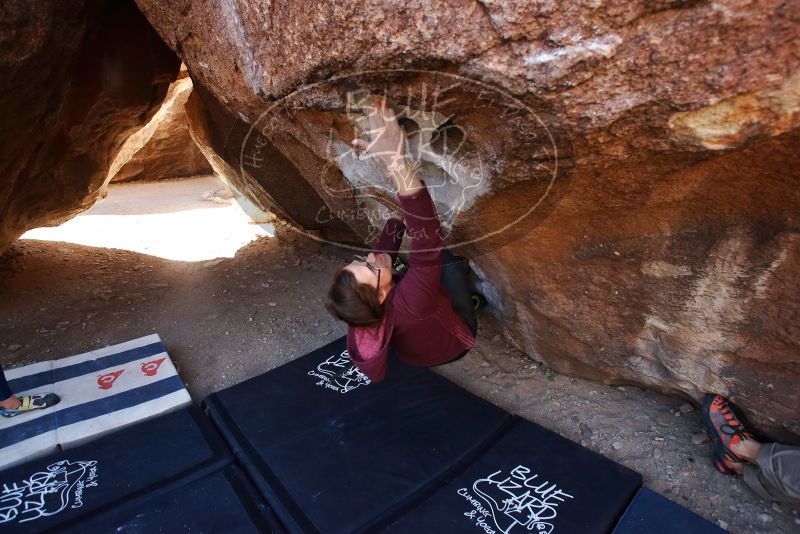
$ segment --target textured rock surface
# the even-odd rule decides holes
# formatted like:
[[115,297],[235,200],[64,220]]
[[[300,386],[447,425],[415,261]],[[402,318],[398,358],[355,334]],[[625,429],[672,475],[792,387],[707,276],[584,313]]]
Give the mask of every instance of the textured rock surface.
[[570,190],[547,220],[531,233],[508,246],[477,258],[477,263],[502,294],[502,326],[517,346],[563,372],[613,383],[634,382],[699,400],[705,391],[723,391],[748,408],[762,427],[799,434],[797,382],[800,375],[798,346],[800,302],[797,287],[800,270],[800,234],[798,220],[800,163],[795,155],[800,137],[797,132],[693,164],[664,158],[647,162],[619,163],[591,173],[574,173]]
[[96,199],[116,152],[128,136],[143,126],[156,110],[178,70],[179,61],[163,43],[132,2],[108,2],[87,0],[71,2],[46,1],[30,2],[11,0],[0,9],[0,168],[0,249],[29,228],[57,223],[90,206]]
[[[798,278],[800,271],[797,147],[800,112],[797,75],[800,70],[800,2],[793,0],[528,2],[485,0],[481,2],[275,2],[248,0],[202,4],[185,0],[136,0],[148,19],[187,65],[198,90],[189,114],[192,130],[212,162],[251,198],[276,206],[299,226],[316,229],[347,227],[367,239],[392,195],[379,171],[349,155],[345,143],[363,122],[358,95],[385,91],[406,110],[423,140],[433,140],[418,159],[429,184],[437,180],[436,204],[452,226],[451,243],[469,242],[503,227],[535,207],[531,215],[512,228],[459,249],[472,257],[494,289],[490,293],[506,337],[523,351],[561,371],[606,382],[635,382],[700,400],[703,391],[720,391],[744,406],[759,425],[775,435],[800,433],[800,349]],[[336,79],[331,77],[376,69],[440,70],[494,85],[487,92],[466,81],[448,90],[416,72],[373,73]],[[433,102],[429,89],[439,87],[444,100]],[[306,84],[328,80],[324,84],[292,94]],[[453,161],[469,161],[466,175]],[[450,138],[442,133],[454,125],[458,131]]]
[[191,137],[186,117],[185,105],[192,91],[192,84],[187,71],[183,69],[177,80],[171,85],[160,108],[147,125],[128,139],[118,154],[109,171],[111,181],[118,182],[141,180],[156,180],[192,176],[211,173],[212,168]]
[[352,242],[356,240],[354,232],[335,216],[321,219],[316,215],[327,206],[311,183],[305,180],[297,167],[268,140],[252,133],[250,125],[225,107],[201,86],[196,86],[187,104],[187,117],[192,137],[206,157],[216,173],[234,188],[247,197],[263,212],[273,212],[292,221],[300,227],[314,234],[331,240]]

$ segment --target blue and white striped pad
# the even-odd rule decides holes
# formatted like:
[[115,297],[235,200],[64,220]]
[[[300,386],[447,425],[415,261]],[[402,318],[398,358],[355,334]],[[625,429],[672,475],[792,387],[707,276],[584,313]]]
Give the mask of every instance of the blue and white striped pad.
[[6,370],[6,377],[12,390],[17,394],[52,392],[61,397],[61,402],[54,407],[22,414],[12,418],[0,418],[0,469],[55,451],[59,446],[65,448],[79,444],[136,422],[159,415],[191,403],[191,399],[158,335],[154,334],[134,340],[63,359],[40,362],[19,368]]

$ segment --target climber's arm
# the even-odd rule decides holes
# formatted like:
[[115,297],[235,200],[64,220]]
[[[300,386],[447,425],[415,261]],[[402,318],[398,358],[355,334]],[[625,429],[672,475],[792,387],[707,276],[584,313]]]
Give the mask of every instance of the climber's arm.
[[415,169],[407,165],[405,154],[405,146],[406,140],[404,132],[398,123],[396,115],[384,98],[377,98],[368,115],[370,142],[360,139],[353,139],[352,144],[380,160],[386,167],[390,176],[395,184],[398,195],[404,196],[412,195],[424,187]]
[[380,235],[373,246],[374,251],[380,253],[386,253],[395,254],[399,250],[405,233],[406,227],[402,220],[397,216],[392,216],[386,222]]

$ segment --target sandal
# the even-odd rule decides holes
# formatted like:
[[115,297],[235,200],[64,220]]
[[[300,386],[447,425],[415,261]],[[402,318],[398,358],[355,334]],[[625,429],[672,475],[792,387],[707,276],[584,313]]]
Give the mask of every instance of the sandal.
[[734,469],[730,460],[719,454],[715,451],[712,457],[712,463],[716,470],[721,473],[725,475],[733,476],[737,476],[739,473]]
[[25,412],[38,409],[42,409],[50,407],[60,402],[60,398],[55,393],[40,393],[42,394],[24,395],[19,397],[21,404],[18,408],[11,410],[0,409],[0,415],[7,417],[13,417]]
[[733,405],[720,395],[707,394],[703,406],[703,417],[706,428],[714,446],[716,454],[722,462],[729,460],[733,462],[742,463],[743,459],[732,451],[731,446],[748,439],[755,439],[754,435],[747,429],[742,421],[744,418]]

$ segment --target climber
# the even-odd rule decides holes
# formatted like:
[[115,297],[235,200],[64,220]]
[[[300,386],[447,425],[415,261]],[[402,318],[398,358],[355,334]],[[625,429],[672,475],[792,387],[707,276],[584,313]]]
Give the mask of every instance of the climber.
[[[477,328],[476,311],[484,301],[470,290],[470,269],[467,261],[443,250],[440,222],[428,190],[406,158],[406,137],[393,110],[384,98],[374,100],[369,116],[371,142],[354,138],[352,146],[383,163],[395,184],[405,220],[397,216],[388,219],[372,251],[365,257],[359,257],[336,272],[325,305],[332,315],[348,324],[347,345],[352,362],[371,380],[380,382],[385,377],[390,346],[400,359],[414,366],[433,366],[451,362],[466,354],[474,345]],[[398,281],[393,276],[393,263],[406,231],[412,241],[407,270]]]
[[12,417],[31,410],[47,408],[52,406],[60,402],[60,398],[53,393],[41,393],[30,395],[15,396],[12,392],[5,377],[2,367],[0,365],[0,400],[0,415],[7,417]]
[[715,468],[721,473],[733,476],[742,475],[744,482],[761,497],[768,500],[800,504],[800,448],[778,443],[763,443],[757,440],[753,432],[746,427],[742,414],[726,399],[720,395],[707,394],[705,399],[703,410],[703,417],[714,448],[712,461]]

